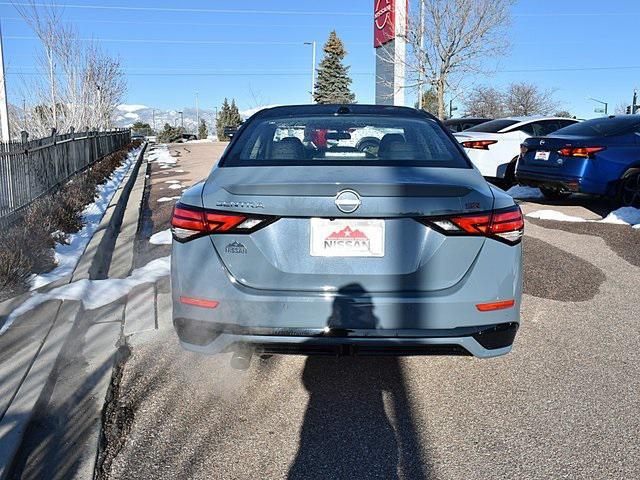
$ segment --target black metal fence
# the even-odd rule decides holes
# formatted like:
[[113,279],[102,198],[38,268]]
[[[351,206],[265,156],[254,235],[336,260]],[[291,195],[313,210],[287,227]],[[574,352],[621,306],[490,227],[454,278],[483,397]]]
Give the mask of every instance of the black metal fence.
[[129,129],[118,129],[110,131],[101,131],[71,132],[67,134],[55,134],[45,138],[29,140],[27,134],[23,133],[22,142],[0,143],[0,227],[8,224],[15,220],[22,209],[41,196],[53,190],[71,177],[107,155],[129,144],[131,134]]

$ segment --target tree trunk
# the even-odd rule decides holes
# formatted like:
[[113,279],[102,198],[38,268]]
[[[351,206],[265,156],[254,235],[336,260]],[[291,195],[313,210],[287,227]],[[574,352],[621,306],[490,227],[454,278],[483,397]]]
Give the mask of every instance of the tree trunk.
[[444,96],[445,94],[445,82],[441,79],[439,79],[436,86],[436,93],[438,109],[438,117],[442,120],[444,120],[446,116]]

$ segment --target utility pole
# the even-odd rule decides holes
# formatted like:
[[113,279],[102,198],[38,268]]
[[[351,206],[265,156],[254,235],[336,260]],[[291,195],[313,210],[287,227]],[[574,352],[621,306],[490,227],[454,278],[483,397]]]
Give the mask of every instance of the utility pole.
[[180,114],[181,122],[181,127],[184,131],[184,120],[183,111],[179,111],[181,112],[177,112]]
[[453,112],[457,110],[457,107],[453,107],[453,99],[451,99],[449,103],[449,118],[452,118],[453,116]]
[[631,113],[634,114],[636,114],[637,110],[637,89],[634,89],[633,98],[631,109]]
[[196,132],[199,128],[200,122],[199,103],[199,96],[197,90],[195,95],[196,113],[197,118],[196,127]]
[[311,103],[315,103],[314,97],[315,85],[315,80],[316,58],[316,41],[309,42],[304,42],[304,45],[310,45],[312,48],[312,58],[311,79]]
[[156,110],[154,109],[152,109],[152,118],[153,128],[154,134],[157,134],[156,128],[155,113]]
[[4,61],[1,26],[0,29],[0,120],[1,140],[6,143],[10,141],[8,109],[5,80]]
[[423,85],[422,58],[424,54],[424,39],[425,31],[424,33],[425,23],[425,12],[424,10],[425,6],[423,0],[419,0],[420,2],[419,22],[420,48],[419,54],[420,58],[418,62],[418,65],[420,69],[418,73],[418,107],[421,111],[423,108]]

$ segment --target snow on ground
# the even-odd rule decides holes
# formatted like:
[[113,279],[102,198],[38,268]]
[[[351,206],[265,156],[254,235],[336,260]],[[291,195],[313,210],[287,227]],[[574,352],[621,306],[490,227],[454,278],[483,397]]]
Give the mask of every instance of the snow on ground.
[[83,227],[79,232],[68,235],[68,244],[56,244],[55,253],[56,268],[49,272],[37,275],[33,275],[30,279],[30,290],[37,289],[72,273],[79,259],[96,230],[115,192],[118,188],[124,177],[135,161],[140,150],[136,149],[130,153],[122,166],[115,170],[106,182],[98,187],[96,201],[85,208],[82,214]]
[[136,286],[145,283],[152,283],[165,276],[170,275],[170,255],[152,261],[140,268],[133,271],[130,276],[123,279],[113,278],[102,280],[91,280],[85,279],[61,286],[44,293],[35,293],[11,313],[0,330],[0,336],[6,332],[17,318],[49,300],[57,299],[64,300],[76,300],[81,301],[85,309],[92,310],[109,304],[125,296]]
[[536,218],[546,220],[552,220],[570,222],[586,222],[587,220],[581,217],[572,216],[553,210],[539,210],[527,214],[526,217]]
[[515,185],[505,192],[514,198],[519,199],[528,199],[543,198],[542,194],[538,188],[527,187],[525,186]]
[[604,218],[600,220],[590,220],[580,217],[572,216],[553,210],[540,210],[532,212],[526,215],[528,217],[549,220],[553,220],[571,222],[580,222],[603,223],[625,225],[633,226],[633,228],[640,228],[640,209],[632,207],[621,207],[611,212]]
[[178,184],[181,182],[178,180],[168,180],[163,183],[172,184]]
[[169,201],[179,200],[180,198],[180,196],[174,196],[172,197],[162,197],[157,201],[160,203],[171,202]]
[[186,188],[179,184],[172,184],[167,187],[167,188],[172,189],[179,189]]
[[155,245],[170,245],[172,242],[172,238],[171,229],[167,229],[160,232],[154,234],[150,237],[149,242]]
[[160,168],[170,168],[177,163],[177,159],[170,155],[169,151],[166,145],[159,145],[154,151],[150,152],[148,157],[150,162],[158,163],[160,166]]
[[632,207],[623,207],[608,213],[610,214],[601,221],[602,223],[623,224],[633,225],[635,229],[640,227],[637,226],[640,225],[640,209]]

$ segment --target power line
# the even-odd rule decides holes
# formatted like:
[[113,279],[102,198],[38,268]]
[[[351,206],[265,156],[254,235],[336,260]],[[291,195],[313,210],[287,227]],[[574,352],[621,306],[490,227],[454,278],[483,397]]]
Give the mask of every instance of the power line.
[[[309,72],[285,71],[204,71],[176,72],[168,71],[136,72],[124,71],[125,74],[131,76],[306,76]],[[640,70],[640,65],[638,66],[617,66],[595,67],[577,67],[555,68],[524,69],[504,70],[498,70],[497,73],[535,73],[558,72],[587,71],[635,70]],[[46,76],[44,73],[32,72],[7,72],[6,75]],[[374,76],[375,72],[350,72],[350,75],[359,76]],[[65,75],[63,72],[59,75]]]
[[[125,71],[124,73],[128,76],[152,76],[156,77],[161,76],[216,76],[308,76],[309,72],[251,72],[235,72],[231,71],[223,72],[164,72],[160,71],[156,72],[129,72]],[[41,76],[48,76],[48,74],[37,72],[8,72],[4,75],[8,75]],[[350,72],[350,75],[359,76],[373,76],[374,72]],[[59,73],[56,75],[65,76],[67,75],[64,73]]]
[[[207,45],[267,45],[272,46],[276,45],[285,46],[299,46],[303,44],[303,41],[286,42],[276,41],[249,41],[227,40],[190,40],[168,39],[132,39],[114,38],[110,39],[98,38],[79,38],[80,41],[97,42],[128,43],[174,44],[183,44],[194,45],[198,44]],[[33,36],[8,35],[3,38],[14,40],[38,40],[40,38]],[[351,45],[369,45],[369,42],[353,42],[345,41],[344,43]]]
[[78,4],[64,4],[60,3],[56,4],[23,2],[0,2],[0,5],[31,7],[82,9],[109,10],[140,11],[170,12],[175,13],[207,13],[230,14],[254,14],[277,15],[304,15],[315,16],[320,15],[343,16],[372,16],[369,12],[365,13],[337,11],[313,11],[291,10],[259,10],[255,9],[251,10],[229,9],[191,8],[161,7],[140,7],[120,5],[100,5]]
[[[229,23],[207,22],[189,22],[167,21],[111,20],[89,19],[73,19],[73,23],[117,24],[132,25],[160,25],[187,26],[242,27],[246,28],[269,27],[290,27],[291,23],[267,23],[263,22],[257,23]],[[349,24],[343,24],[338,28],[343,27],[369,29],[371,25],[360,23],[351,23]],[[3,21],[25,22],[21,17],[3,17]],[[296,27],[316,27],[318,24],[304,24],[296,23]]]

